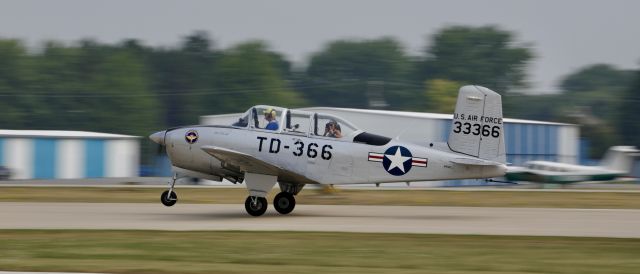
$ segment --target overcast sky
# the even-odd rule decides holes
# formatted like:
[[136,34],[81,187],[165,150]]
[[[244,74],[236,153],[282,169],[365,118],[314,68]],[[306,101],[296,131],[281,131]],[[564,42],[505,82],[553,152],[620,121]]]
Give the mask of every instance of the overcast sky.
[[0,38],[22,38],[32,47],[46,40],[75,41],[82,38],[94,38],[104,42],[118,42],[126,38],[137,38],[149,45],[175,46],[186,35],[196,30],[208,31],[219,47],[225,48],[236,43],[252,39],[267,40],[274,50],[283,53],[293,62],[304,63],[310,54],[321,49],[328,41],[345,38],[376,38],[389,35],[401,41],[411,54],[416,54],[425,48],[429,36],[445,26],[458,24],[476,26],[492,24],[517,33],[517,41],[532,44],[537,57],[530,67],[529,78],[535,92],[547,92],[557,90],[556,84],[563,76],[585,65],[596,63],[609,63],[625,69],[637,69],[640,63],[640,1],[606,0],[598,1],[576,0],[555,1],[533,0],[515,0],[377,1],[322,0],[250,1],[235,0],[221,1],[107,0],[50,0],[0,0]]

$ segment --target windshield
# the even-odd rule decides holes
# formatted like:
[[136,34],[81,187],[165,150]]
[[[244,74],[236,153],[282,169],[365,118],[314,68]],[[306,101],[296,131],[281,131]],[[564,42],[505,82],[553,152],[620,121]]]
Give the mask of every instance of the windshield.
[[249,127],[259,129],[277,131],[281,131],[281,125],[283,114],[285,111],[285,109],[278,107],[259,105],[252,108],[248,110],[237,119],[231,125],[235,127]]
[[237,120],[233,123],[232,122],[232,126],[237,127],[247,127],[249,123],[250,115],[251,110],[248,110]]

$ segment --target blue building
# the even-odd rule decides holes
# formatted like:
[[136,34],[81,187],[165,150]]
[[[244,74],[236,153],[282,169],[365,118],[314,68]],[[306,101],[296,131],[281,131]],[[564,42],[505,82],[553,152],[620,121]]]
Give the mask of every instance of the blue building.
[[138,176],[140,152],[139,137],[124,135],[76,131],[21,130],[0,130],[0,166],[4,166],[10,169],[12,174],[11,179],[69,179],[107,177],[129,177]]

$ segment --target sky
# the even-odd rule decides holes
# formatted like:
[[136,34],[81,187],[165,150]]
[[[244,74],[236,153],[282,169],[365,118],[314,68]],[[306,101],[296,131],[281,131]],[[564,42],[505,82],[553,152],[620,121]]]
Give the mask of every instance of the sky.
[[92,38],[102,42],[116,43],[128,38],[136,38],[151,46],[176,46],[183,37],[197,30],[207,31],[215,41],[218,48],[226,48],[240,42],[256,39],[266,40],[275,51],[282,53],[300,66],[304,65],[312,53],[320,51],[326,43],[338,39],[369,39],[390,36],[401,42],[410,54],[417,55],[428,46],[429,37],[444,27],[454,25],[484,26],[495,25],[516,34],[516,43],[531,45],[537,58],[529,65],[529,93],[547,93],[557,91],[559,81],[568,74],[584,66],[596,63],[608,63],[623,69],[637,69],[640,65],[640,1],[628,0],[591,1],[587,0],[468,0],[424,1],[404,0],[387,1],[361,0],[276,0],[264,1],[232,0],[219,1],[159,0],[39,0],[0,0],[0,37],[21,39],[34,49],[44,41],[51,40],[70,42],[85,38]]

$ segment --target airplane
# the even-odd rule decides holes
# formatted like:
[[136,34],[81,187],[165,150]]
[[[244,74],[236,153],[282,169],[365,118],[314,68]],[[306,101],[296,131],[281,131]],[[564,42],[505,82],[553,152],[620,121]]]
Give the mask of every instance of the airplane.
[[634,158],[640,155],[640,151],[632,146],[614,146],[609,148],[599,166],[587,166],[545,161],[530,161],[525,163],[524,166],[509,166],[505,178],[509,181],[524,181],[540,183],[559,184],[565,184],[589,181],[606,181],[615,179],[629,174],[634,164]]
[[280,190],[273,201],[276,211],[284,215],[292,212],[296,204],[295,197],[307,184],[334,185],[403,182],[501,177],[506,173],[501,95],[482,86],[462,86],[459,91],[450,134],[446,143],[431,143],[427,146],[405,142],[363,131],[344,119],[333,115],[262,105],[251,107],[232,125],[201,125],[177,127],[157,132],[149,136],[152,141],[165,147],[172,165],[173,177],[168,189],[161,194],[161,202],[166,206],[172,206],[178,201],[174,187],[177,179],[187,176],[218,181],[225,179],[233,183],[244,182],[249,193],[245,201],[245,209],[250,216],[261,216],[267,209],[266,196],[278,182]]

